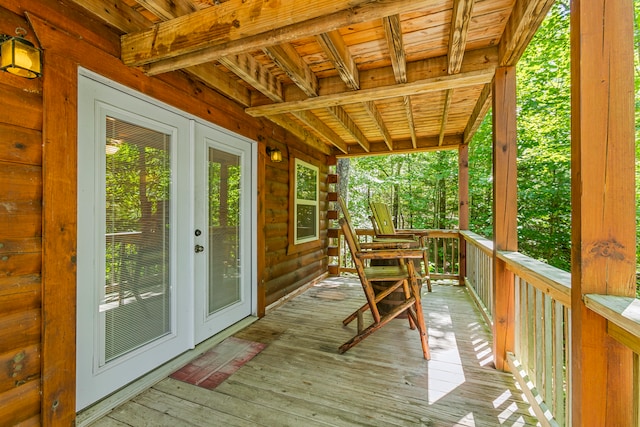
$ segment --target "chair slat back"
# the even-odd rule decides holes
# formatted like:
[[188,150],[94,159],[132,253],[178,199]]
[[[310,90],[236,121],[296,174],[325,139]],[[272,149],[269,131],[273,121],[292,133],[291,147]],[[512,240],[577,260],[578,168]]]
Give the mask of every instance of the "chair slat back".
[[[344,199],[340,196],[338,199],[340,207],[347,225],[353,238],[353,242],[355,246],[355,251],[360,253],[361,249],[360,244],[355,230],[351,221],[351,218]],[[352,255],[355,256],[352,251]],[[345,237],[346,239],[346,232]]]
[[396,233],[396,231],[392,219],[388,206],[384,203],[376,202],[370,202],[370,206],[373,214],[373,217],[377,224],[377,229],[379,230],[379,234],[384,234],[391,235]]

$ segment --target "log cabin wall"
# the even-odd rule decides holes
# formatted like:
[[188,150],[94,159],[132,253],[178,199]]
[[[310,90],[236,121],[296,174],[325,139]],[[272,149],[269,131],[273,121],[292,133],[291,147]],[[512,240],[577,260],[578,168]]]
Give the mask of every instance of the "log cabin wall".
[[[0,33],[13,34],[17,26],[28,29],[28,39],[44,50],[43,78],[28,80],[0,71],[0,260],[0,425],[72,425],[75,415],[75,279],[76,152],[77,67],[81,66],[182,110],[258,142],[258,313],[263,315],[265,306],[326,272],[326,214],[322,212],[320,228],[321,244],[306,251],[293,252],[288,249],[289,207],[289,158],[300,154],[320,168],[320,211],[326,213],[326,192],[327,158],[269,122],[247,116],[242,107],[181,72],[151,77],[123,65],[119,59],[119,34],[59,1],[0,0]],[[267,144],[280,148],[285,157],[283,163],[271,163],[265,153]],[[61,216],[68,223],[60,224]]]
[[[29,80],[0,72],[0,188],[0,425],[11,425],[21,422],[37,425],[39,421],[40,401],[41,294],[42,214],[42,82],[38,80]],[[13,34],[16,27],[28,27],[26,21],[17,15],[0,8],[0,33]]]
[[[292,146],[288,148],[273,144],[283,152],[283,161],[279,163],[272,163],[267,159],[266,176],[267,185],[266,190],[265,240],[266,252],[269,256],[265,270],[266,304],[269,305],[317,277],[317,271],[327,271],[327,259],[326,255],[327,239],[327,177],[328,173],[327,160],[322,154],[303,147],[296,148]],[[290,191],[290,168],[289,161],[292,156],[299,157],[319,167],[319,175],[320,191],[319,195],[320,207],[320,239],[321,245],[312,245],[299,252],[293,252],[288,239],[290,230],[289,225]]]

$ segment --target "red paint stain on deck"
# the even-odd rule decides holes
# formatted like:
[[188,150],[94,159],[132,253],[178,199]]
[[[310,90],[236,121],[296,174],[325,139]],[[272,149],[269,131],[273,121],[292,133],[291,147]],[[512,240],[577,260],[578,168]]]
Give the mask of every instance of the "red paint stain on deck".
[[212,390],[224,381],[236,371],[265,348],[266,344],[241,339],[233,337],[229,337],[196,359],[169,376],[171,378]]

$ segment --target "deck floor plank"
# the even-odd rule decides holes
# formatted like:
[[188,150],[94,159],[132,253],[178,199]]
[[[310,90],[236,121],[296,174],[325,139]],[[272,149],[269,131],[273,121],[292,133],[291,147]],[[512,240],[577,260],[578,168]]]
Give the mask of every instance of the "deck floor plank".
[[491,334],[464,288],[450,285],[436,285],[431,293],[424,292],[423,303],[432,358],[429,362],[423,359],[418,332],[409,328],[407,319],[396,319],[344,354],[339,354],[338,347],[355,334],[355,322],[345,327],[341,320],[364,303],[364,296],[358,281],[348,277],[326,279],[272,311],[255,323],[234,335],[238,338],[264,343],[267,347],[212,391],[167,378],[94,424],[99,427],[122,426],[169,425],[292,426],[497,426],[532,426],[539,425],[510,374],[493,369]]

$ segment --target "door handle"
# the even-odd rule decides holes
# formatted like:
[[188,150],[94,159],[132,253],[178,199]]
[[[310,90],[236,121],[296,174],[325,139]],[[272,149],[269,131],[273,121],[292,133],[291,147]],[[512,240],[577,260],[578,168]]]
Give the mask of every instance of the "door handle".
[[200,245],[195,245],[195,248],[194,249],[196,253],[199,253],[204,251],[204,246]]

